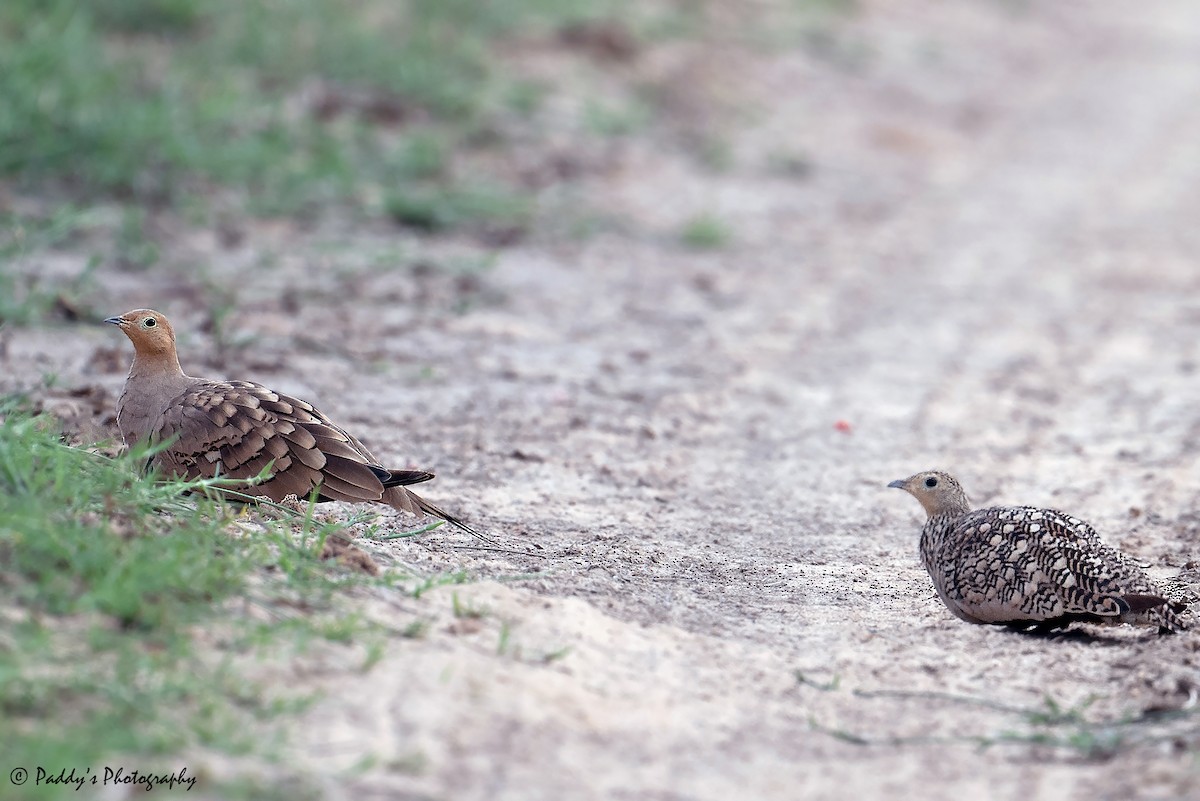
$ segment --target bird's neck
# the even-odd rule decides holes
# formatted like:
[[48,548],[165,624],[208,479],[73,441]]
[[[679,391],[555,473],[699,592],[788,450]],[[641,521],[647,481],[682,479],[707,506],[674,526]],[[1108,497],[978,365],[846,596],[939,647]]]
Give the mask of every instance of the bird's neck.
[[965,513],[943,513],[930,516],[921,532],[920,541],[920,549],[923,561],[928,569],[933,573],[932,565],[936,554],[940,552],[949,533],[954,530],[956,521]]
[[957,520],[963,516],[968,510],[955,510],[950,512],[944,511],[931,515],[926,523],[926,527],[941,529],[951,528]]
[[125,387],[118,401],[117,420],[121,433],[127,445],[132,446],[147,439],[151,434],[158,416],[170,401],[177,397],[197,380],[184,374],[174,353],[164,354],[135,353]]
[[183,391],[198,380],[184,373],[174,352],[153,354],[136,353],[127,380],[127,387],[131,381],[142,387],[142,391],[160,407]]
[[945,517],[951,519],[956,519],[970,512],[972,507],[966,497],[945,497],[925,499],[921,499],[922,505],[931,520],[936,517]]
[[148,352],[136,351],[129,373],[129,378],[159,378],[169,381],[174,378],[187,379],[181,367],[176,352]]

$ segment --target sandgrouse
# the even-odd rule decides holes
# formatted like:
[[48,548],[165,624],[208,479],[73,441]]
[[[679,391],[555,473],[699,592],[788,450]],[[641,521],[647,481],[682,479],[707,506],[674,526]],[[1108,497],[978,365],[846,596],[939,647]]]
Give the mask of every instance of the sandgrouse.
[[469,526],[404,487],[434,478],[427,471],[387,469],[357,440],[308,403],[248,381],[218,381],[187,376],[179,365],[173,329],[164,315],[150,309],[137,309],[104,321],[119,327],[134,344],[135,356],[117,407],[117,424],[127,447],[143,442],[169,443],[151,459],[165,474],[187,478],[222,476],[251,479],[269,466],[270,479],[237,492],[279,500],[291,494],[303,500],[317,488],[317,501],[379,502],[416,515],[431,514],[474,534]]
[[973,511],[964,490],[951,475],[930,470],[888,484],[915,496],[929,516],[920,536],[920,555],[944,603],[958,617],[972,623],[1001,624],[1020,629],[1053,630],[1076,621],[1157,625],[1162,633],[1180,631],[1188,626],[1186,604],[1168,598],[1132,559],[1103,542],[1087,522],[1059,511],[1026,506],[985,508]]

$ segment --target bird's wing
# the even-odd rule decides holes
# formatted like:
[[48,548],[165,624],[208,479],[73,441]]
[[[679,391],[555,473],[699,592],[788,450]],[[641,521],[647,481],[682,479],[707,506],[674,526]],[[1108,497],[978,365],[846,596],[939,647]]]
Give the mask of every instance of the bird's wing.
[[1089,524],[1059,511],[1032,507],[1002,507],[977,510],[961,517],[955,524],[954,551],[946,561],[951,567],[945,581],[973,617],[984,622],[1005,622],[1017,620],[1120,619],[1127,614],[1155,607],[1165,601],[1135,562],[1102,542]]
[[[244,491],[278,500],[292,494],[304,499],[319,485],[322,500],[380,501],[386,482],[392,482],[395,474],[377,465],[364,446],[307,403],[272,391],[259,384],[242,381],[207,381],[193,385],[169,403],[155,424],[151,440],[170,443],[154,460],[166,473],[191,478],[221,475],[236,478],[252,478],[270,465],[271,479]],[[414,470],[412,476],[400,471],[398,484],[418,480]]]
[[1005,615],[1017,608],[1030,619],[1046,620],[1075,615],[1115,618],[1162,604],[1166,601],[1136,562],[1105,543],[1088,523],[1059,511],[1032,507],[1012,507],[977,511],[965,516],[958,526],[968,533],[961,543],[957,563],[968,585],[988,589],[972,602]]
[[1118,615],[1145,610],[1163,604],[1166,600],[1136,561],[1101,540],[1094,528],[1084,521],[1056,510],[1034,510],[1031,514],[1040,513],[1041,537],[1035,540],[1034,555],[1039,567],[1055,586],[1061,587],[1061,595],[1068,610],[1106,615]]

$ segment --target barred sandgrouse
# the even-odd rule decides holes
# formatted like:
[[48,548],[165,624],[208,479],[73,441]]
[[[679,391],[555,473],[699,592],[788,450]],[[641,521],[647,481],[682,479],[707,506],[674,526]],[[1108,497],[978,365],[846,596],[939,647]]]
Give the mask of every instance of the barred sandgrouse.
[[174,332],[167,318],[154,310],[138,309],[104,321],[118,326],[135,346],[134,360],[117,406],[117,424],[127,447],[146,442],[162,445],[151,459],[165,474],[187,478],[222,476],[245,479],[255,477],[266,469],[271,477],[261,483],[237,490],[241,493],[281,500],[291,494],[305,500],[315,489],[318,501],[378,502],[409,513],[435,515],[466,531],[476,533],[469,526],[405,488],[435,477],[422,470],[385,469],[364,445],[308,403],[248,381],[206,380],[185,375],[178,361]]
[[958,617],[971,623],[1002,624],[1021,629],[1052,630],[1076,621],[1154,625],[1163,633],[1180,631],[1190,625],[1190,614],[1183,602],[1164,593],[1131,558],[1103,542],[1090,524],[1060,511],[1026,506],[985,508],[973,511],[962,487],[951,475],[931,470],[889,483],[915,496],[929,516],[920,536],[920,555],[944,604]]

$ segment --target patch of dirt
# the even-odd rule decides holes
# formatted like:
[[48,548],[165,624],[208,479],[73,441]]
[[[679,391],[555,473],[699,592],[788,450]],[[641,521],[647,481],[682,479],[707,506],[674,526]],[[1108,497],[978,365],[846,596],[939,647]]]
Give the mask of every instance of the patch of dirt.
[[320,559],[335,559],[343,565],[352,570],[374,576],[380,574],[380,568],[368,552],[356,546],[348,535],[335,532],[329,535],[322,547]]
[[[170,271],[97,274],[110,313],[152,304],[175,318],[186,370],[255,379],[310,399],[397,467],[416,465],[439,474],[422,492],[512,549],[491,551],[452,531],[368,547],[377,562],[422,573],[464,569],[483,581],[411,597],[381,588],[361,600],[375,620],[428,622],[424,637],[395,636],[377,667],[349,682],[337,667],[293,679],[325,695],[296,727],[295,760],[335,797],[494,799],[945,798],[1197,798],[1196,715],[1200,639],[1115,628],[1038,638],[959,622],[939,603],[915,553],[921,509],[887,481],[935,466],[956,474],[977,503],[1038,503],[1072,511],[1166,577],[1200,555],[1200,378],[1200,159],[1200,7],[1193,4],[864,2],[856,16],[779,41],[714,34],[700,41],[645,44],[622,69],[644,71],[692,127],[721,133],[730,162],[717,169],[659,129],[621,142],[598,169],[571,175],[572,189],[606,225],[584,240],[536,234],[500,252],[490,269],[454,273],[477,252],[464,243],[424,244],[391,230],[253,224],[232,248],[215,231],[180,234],[174,254],[198,254],[235,294],[231,330],[253,339],[218,350],[193,283]],[[109,355],[116,332],[75,327],[7,333],[5,385],[47,373],[114,398],[124,377]],[[678,243],[679,230],[702,213],[729,226],[730,246],[697,253]],[[380,269],[378,254],[417,243],[436,270]],[[552,221],[563,195],[551,187],[539,215]],[[608,30],[585,32],[589,47],[608,47]],[[464,603],[479,614],[458,626]]]

